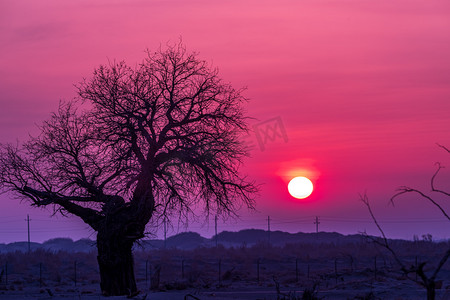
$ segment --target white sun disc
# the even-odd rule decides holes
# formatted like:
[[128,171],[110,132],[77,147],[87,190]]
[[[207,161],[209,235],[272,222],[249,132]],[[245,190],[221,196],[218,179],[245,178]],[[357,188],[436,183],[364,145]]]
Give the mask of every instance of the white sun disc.
[[309,196],[313,191],[313,185],[311,181],[307,178],[305,177],[295,177],[289,182],[288,186],[288,190],[290,194],[294,197],[298,199],[303,199]]

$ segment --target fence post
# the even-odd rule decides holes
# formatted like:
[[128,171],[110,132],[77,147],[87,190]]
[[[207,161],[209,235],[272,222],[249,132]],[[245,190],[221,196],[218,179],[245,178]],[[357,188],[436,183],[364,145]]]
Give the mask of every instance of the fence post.
[[337,264],[337,259],[336,257],[334,262],[335,276],[335,282],[336,284],[338,283],[338,279]]
[[183,258],[182,260],[181,264],[182,262],[181,268],[182,278],[183,280],[185,276],[184,271],[184,262],[185,262]]
[[257,282],[259,285],[260,279],[260,260],[258,257],[257,262]]
[[296,258],[295,263],[295,269],[296,271],[295,270],[296,274],[296,282],[298,282],[298,258]]
[[375,255],[374,260],[374,279],[377,280],[377,258]]
[[148,258],[145,263],[145,281],[147,287],[148,284]]
[[352,274],[353,272],[353,265],[354,261],[353,256],[350,255],[350,270]]
[[219,275],[219,285],[221,285],[221,259],[219,259],[219,271],[218,269],[219,273],[218,272]]
[[42,285],[42,263],[40,263],[39,266],[39,286],[41,289]]
[[8,284],[8,266],[6,261],[5,264],[5,283]]
[[153,275],[152,271],[151,264],[149,264],[147,269],[148,271],[148,275],[149,273],[148,278],[149,280],[147,288],[151,288],[152,282],[152,273]]
[[308,262],[307,271],[307,277],[309,280],[310,276],[310,265]]
[[77,262],[75,259],[74,264],[74,285],[77,286]]
[[153,269],[151,273],[150,280],[150,289],[152,290],[157,290],[160,284],[160,279],[161,267],[162,269],[161,264],[156,264]]
[[415,269],[416,267],[415,274],[415,279],[417,282],[417,277],[418,275],[417,274],[418,260],[417,256],[415,256]]

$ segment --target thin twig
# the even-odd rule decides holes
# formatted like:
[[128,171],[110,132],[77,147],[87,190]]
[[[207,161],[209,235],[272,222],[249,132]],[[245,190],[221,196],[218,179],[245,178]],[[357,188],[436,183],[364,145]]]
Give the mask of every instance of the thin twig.
[[443,215],[450,221],[450,217],[447,213],[442,207],[441,205],[437,203],[434,199],[420,191],[416,189],[408,187],[404,187],[400,188],[398,193],[391,197],[390,201],[393,205],[395,198],[403,194],[410,193],[415,193],[419,194],[422,198],[426,199],[429,201],[440,210]]

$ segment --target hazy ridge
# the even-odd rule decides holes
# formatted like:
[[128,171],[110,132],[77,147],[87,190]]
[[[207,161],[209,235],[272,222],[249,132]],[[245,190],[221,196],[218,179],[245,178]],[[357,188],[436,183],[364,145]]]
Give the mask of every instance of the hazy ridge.
[[[273,231],[269,234],[267,231],[258,229],[247,229],[236,232],[223,231],[217,235],[217,243],[225,247],[250,247],[257,244],[265,243],[269,243],[273,246],[283,246],[287,244],[303,243],[312,244],[320,243],[323,244],[347,244],[363,242],[366,238],[363,234],[345,235],[334,232],[304,233],[291,233],[280,231]],[[168,249],[190,250],[202,247],[214,247],[216,244],[216,235],[211,238],[206,238],[195,232],[184,232],[173,236],[168,237],[166,241],[158,239],[150,240],[146,239],[139,241],[135,247],[135,251],[167,248]],[[54,238],[42,243],[30,242],[31,250],[41,249],[51,251],[82,252],[87,252],[96,251],[96,245],[94,240],[86,239],[82,239],[75,241],[69,238]],[[28,242],[14,242],[9,244],[0,243],[0,253],[14,252],[17,251],[24,252],[28,251]]]

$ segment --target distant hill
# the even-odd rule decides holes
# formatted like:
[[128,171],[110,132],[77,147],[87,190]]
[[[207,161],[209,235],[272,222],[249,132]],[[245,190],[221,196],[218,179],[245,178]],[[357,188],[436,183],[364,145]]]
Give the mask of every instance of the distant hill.
[[[97,250],[95,249],[96,242],[89,239],[82,239],[75,241],[69,238],[54,238],[56,239],[51,239],[42,243],[31,242],[30,245],[31,252],[35,250],[40,249],[46,250],[54,252],[62,251],[71,252],[88,252]],[[28,242],[15,242],[14,243],[4,244],[0,244],[0,253],[20,251],[21,252],[28,252]]]
[[[237,246],[244,246],[242,245],[251,246],[260,243],[269,243],[274,246],[283,246],[290,243],[328,243],[332,244],[360,242],[364,237],[361,235],[343,235],[335,232],[303,233],[299,232],[294,234],[280,231],[271,231],[270,234],[265,230],[253,229],[248,229],[237,232],[231,232],[225,231],[218,234],[218,242],[226,247]],[[215,241],[215,236],[211,240]]]
[[[217,235],[217,242],[225,247],[250,247],[257,244],[265,243],[269,243],[269,238],[271,246],[283,246],[287,244],[294,244],[298,243],[311,244],[340,244],[357,243],[362,241],[366,238],[361,235],[344,235],[334,232],[304,233],[299,232],[294,234],[280,231],[274,231],[269,234],[266,230],[252,229],[248,229],[237,232],[232,232],[224,231]],[[192,232],[184,232],[168,238],[165,242],[162,240],[141,240],[136,244],[135,249],[137,251],[166,248],[171,249],[175,248],[185,250],[190,250],[201,247],[213,247],[217,244],[215,235],[210,239],[202,237],[200,234]],[[55,238],[42,243],[34,243],[33,241],[30,245],[32,251],[39,249],[55,252],[59,251],[74,252],[87,252],[96,251],[95,241],[88,239],[83,239],[75,241],[69,238]],[[7,244],[0,244],[0,253],[20,251],[21,252],[28,252],[28,242],[16,242]]]

